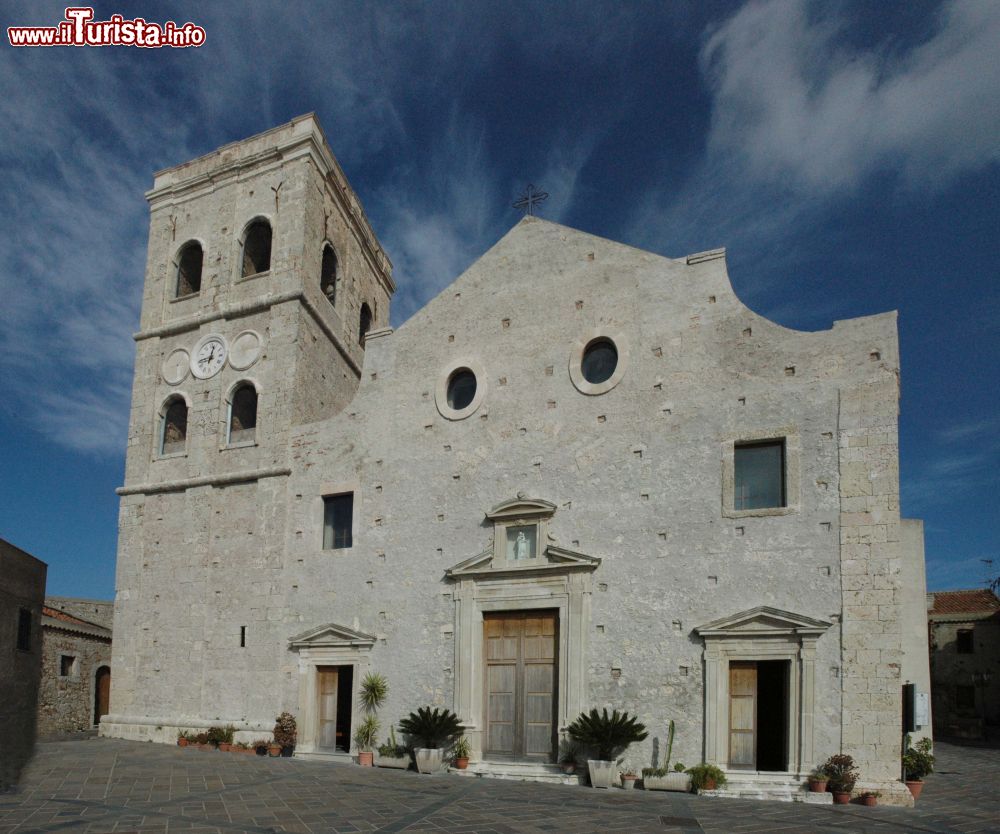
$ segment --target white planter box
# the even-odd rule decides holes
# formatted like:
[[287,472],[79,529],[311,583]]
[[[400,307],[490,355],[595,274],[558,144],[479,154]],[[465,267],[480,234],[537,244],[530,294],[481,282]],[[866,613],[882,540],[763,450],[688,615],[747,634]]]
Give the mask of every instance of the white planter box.
[[404,769],[408,769],[411,760],[409,756],[397,757],[392,757],[377,755],[375,761],[376,766],[381,767]]
[[439,748],[418,748],[415,752],[415,758],[418,772],[427,774],[439,772],[442,768],[443,753],[443,749]]
[[591,784],[594,788],[611,788],[617,774],[615,761],[595,760],[588,760],[588,766]]
[[643,785],[646,790],[660,790],[686,792],[690,792],[692,784],[690,775],[680,772],[672,772],[662,776],[649,776],[643,777]]

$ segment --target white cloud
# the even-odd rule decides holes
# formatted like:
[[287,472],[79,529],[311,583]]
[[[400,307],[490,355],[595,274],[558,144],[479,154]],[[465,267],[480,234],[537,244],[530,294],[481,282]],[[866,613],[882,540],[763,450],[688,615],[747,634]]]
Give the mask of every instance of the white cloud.
[[937,30],[926,42],[900,55],[884,49],[862,51],[843,47],[843,22],[826,17],[812,19],[808,5],[783,0],[749,3],[710,35],[702,51],[702,65],[713,96],[713,115],[708,147],[711,154],[738,158],[746,174],[758,180],[823,194],[852,188],[877,169],[898,171],[910,187],[940,187],[958,175],[1000,160],[1000,62],[996,57],[1000,34],[1000,3],[954,2],[942,7]]

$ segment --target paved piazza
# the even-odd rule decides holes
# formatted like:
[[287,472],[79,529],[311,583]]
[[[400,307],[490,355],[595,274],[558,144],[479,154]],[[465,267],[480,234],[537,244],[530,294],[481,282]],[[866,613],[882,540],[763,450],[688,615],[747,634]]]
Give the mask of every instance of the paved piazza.
[[134,742],[94,738],[42,743],[17,792],[0,796],[0,832],[214,832],[464,832],[468,834],[504,834],[564,832],[659,832],[663,834],[771,832],[1000,832],[1000,750],[938,744],[938,772],[930,778],[916,809],[817,806],[741,800],[711,799],[673,793],[592,789],[464,778],[450,775],[423,776],[416,773],[186,749]]

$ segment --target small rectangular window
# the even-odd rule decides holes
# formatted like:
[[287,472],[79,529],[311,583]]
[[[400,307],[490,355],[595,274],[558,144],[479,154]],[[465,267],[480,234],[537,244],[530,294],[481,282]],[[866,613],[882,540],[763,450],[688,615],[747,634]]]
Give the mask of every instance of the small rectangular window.
[[785,441],[781,440],[767,442],[736,444],[734,448],[735,477],[734,490],[734,510],[748,510],[786,507],[785,482]]
[[240,626],[240,647],[246,647],[246,626]]
[[31,634],[32,618],[30,610],[21,608],[19,612],[17,639],[17,649],[23,651],[31,651]]
[[973,629],[958,629],[956,639],[956,649],[957,653],[968,654],[974,653]]
[[956,710],[965,711],[975,711],[975,687],[967,685],[956,685],[955,690],[955,704]]
[[61,655],[60,660],[60,677],[71,677],[76,675],[77,669],[77,658],[74,656]]
[[353,492],[344,494],[324,497],[324,528],[323,549],[343,549],[352,547]]
[[537,537],[537,525],[520,525],[507,527],[506,534],[506,557],[508,561],[531,559],[536,557]]

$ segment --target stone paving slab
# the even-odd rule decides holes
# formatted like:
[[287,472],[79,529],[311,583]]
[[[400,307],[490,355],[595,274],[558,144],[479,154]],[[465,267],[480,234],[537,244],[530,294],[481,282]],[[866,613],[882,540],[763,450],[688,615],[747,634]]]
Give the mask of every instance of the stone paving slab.
[[549,834],[597,832],[656,832],[660,834],[947,834],[1000,834],[1000,750],[937,744],[938,772],[929,779],[916,809],[827,806],[707,798],[662,792],[624,791],[419,774],[330,763],[267,758],[106,739],[87,739],[41,744],[16,793],[0,795],[0,833],[57,832],[72,834],[118,834],[132,832],[211,834],[297,832],[303,834],[385,832],[469,834]]

